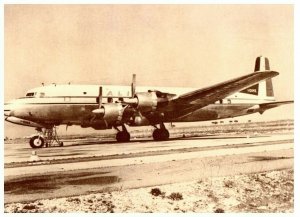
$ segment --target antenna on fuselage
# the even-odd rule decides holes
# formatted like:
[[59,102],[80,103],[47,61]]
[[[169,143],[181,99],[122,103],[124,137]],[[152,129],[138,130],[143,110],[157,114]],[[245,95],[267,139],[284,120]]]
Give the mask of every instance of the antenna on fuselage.
[[44,85],[44,83],[40,83],[42,84],[43,87]]
[[55,86],[56,86],[56,83],[51,83]]

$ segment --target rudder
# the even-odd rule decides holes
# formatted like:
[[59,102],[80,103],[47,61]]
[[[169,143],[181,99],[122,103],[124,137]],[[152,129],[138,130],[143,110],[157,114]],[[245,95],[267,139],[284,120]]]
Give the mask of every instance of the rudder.
[[[275,97],[274,96],[274,94],[272,82],[271,78],[266,79],[266,80],[251,86],[239,92],[244,93],[258,96],[261,98]],[[259,72],[260,70],[263,74],[264,71],[269,71],[270,69],[269,59],[266,57],[259,56],[258,58],[257,56],[255,63],[254,72]]]

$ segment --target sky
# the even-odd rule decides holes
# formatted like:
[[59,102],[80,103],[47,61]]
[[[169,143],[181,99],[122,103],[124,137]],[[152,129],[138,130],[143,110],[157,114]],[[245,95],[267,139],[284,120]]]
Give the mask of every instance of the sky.
[[[146,86],[173,86],[201,88],[236,77],[253,72],[255,57],[262,55],[269,57],[271,69],[281,73],[273,79],[274,92],[277,100],[294,100],[294,40],[293,5],[215,5],[4,5],[4,101],[24,96],[27,90],[45,84],[57,83],[62,84],[70,82],[74,84],[102,84],[129,85],[133,73],[137,73],[137,85]],[[293,105],[275,109],[266,117],[275,118],[285,117],[293,118]],[[5,131],[10,125],[5,124]]]

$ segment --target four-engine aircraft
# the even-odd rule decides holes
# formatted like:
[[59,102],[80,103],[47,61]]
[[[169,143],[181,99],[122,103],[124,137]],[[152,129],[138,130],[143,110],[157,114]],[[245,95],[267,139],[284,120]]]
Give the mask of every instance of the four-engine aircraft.
[[268,58],[262,57],[257,57],[254,72],[246,75],[211,86],[199,89],[191,88],[143,87],[136,87],[136,78],[134,74],[131,86],[95,85],[54,85],[43,86],[29,90],[24,97],[6,103],[4,108],[5,120],[12,123],[26,126],[35,127],[38,133],[30,138],[30,147],[35,148],[40,148],[44,146],[50,146],[55,140],[60,146],[64,145],[58,138],[55,127],[59,125],[79,125],[84,128],[89,127],[99,130],[115,128],[117,132],[116,137],[117,142],[130,142],[130,135],[125,126],[145,126],[150,125],[154,126],[153,140],[169,140],[169,133],[164,124],[168,122],[191,122],[213,120],[246,115],[258,112],[262,114],[266,110],[288,103],[293,103],[293,101],[275,101],[271,77],[278,76],[278,72],[270,70]]

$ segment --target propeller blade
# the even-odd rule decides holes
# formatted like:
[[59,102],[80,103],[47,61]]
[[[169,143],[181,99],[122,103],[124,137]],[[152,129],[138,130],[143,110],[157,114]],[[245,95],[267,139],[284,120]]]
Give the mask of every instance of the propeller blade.
[[[98,97],[99,101],[98,103],[99,105],[98,109],[94,109],[92,112],[99,117],[102,115],[104,115],[105,110],[104,109],[103,107],[102,109],[102,98],[103,100],[102,91],[102,86],[100,86],[99,89],[99,93]],[[95,115],[92,119],[92,122],[96,117]]]
[[102,105],[102,98],[103,100],[102,91],[102,86],[100,86],[99,89],[99,109],[101,109]]
[[133,74],[131,88],[131,94],[132,98],[134,98],[136,89],[136,74]]

